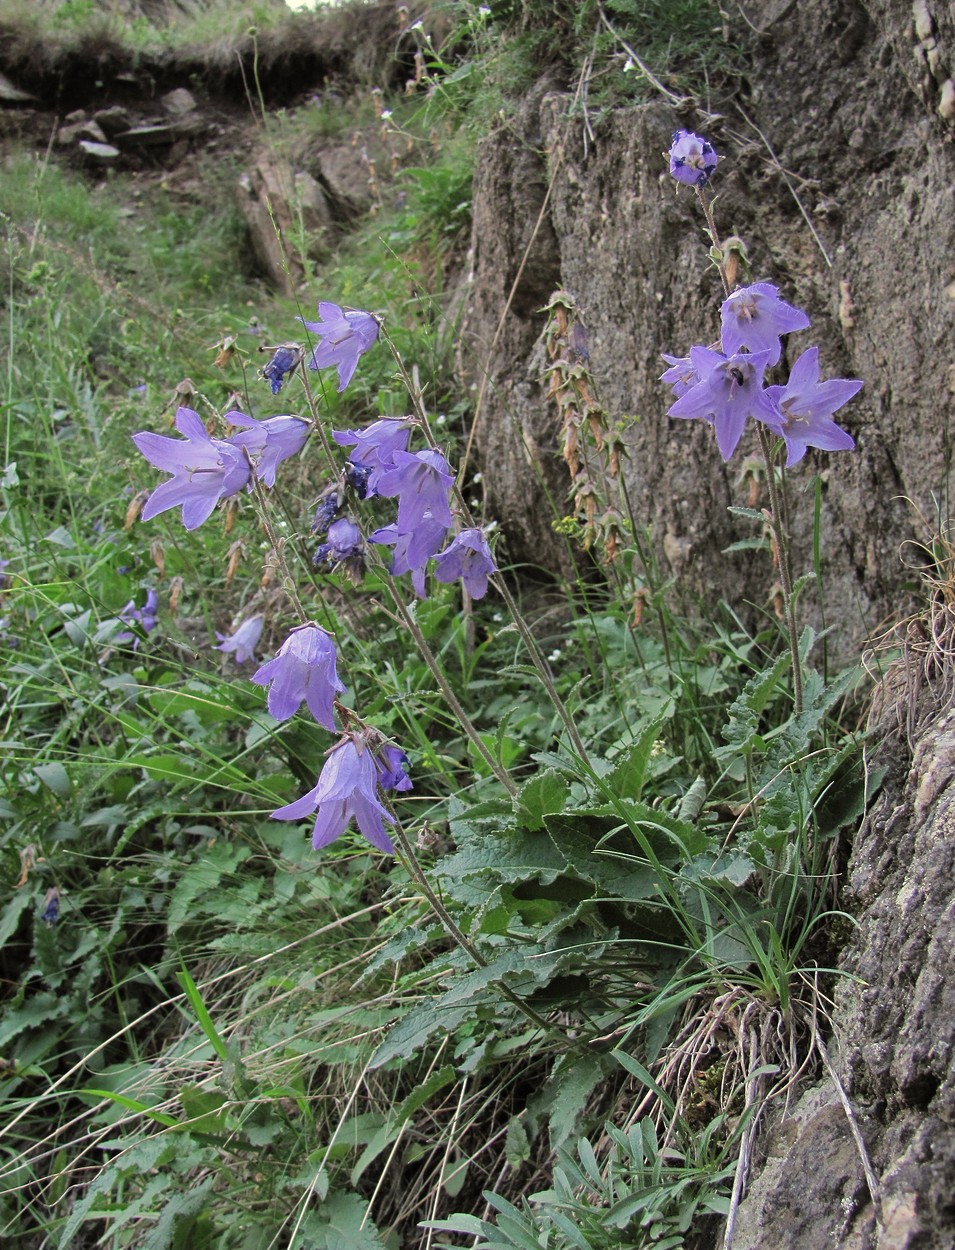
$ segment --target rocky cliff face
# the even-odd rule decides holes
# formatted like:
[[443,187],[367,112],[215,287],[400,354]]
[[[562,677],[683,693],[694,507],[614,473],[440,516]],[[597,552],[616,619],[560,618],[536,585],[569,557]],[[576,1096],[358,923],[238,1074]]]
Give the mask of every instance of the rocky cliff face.
[[462,373],[483,393],[476,438],[514,558],[559,570],[562,542],[541,523],[541,508],[529,483],[540,477],[563,512],[568,478],[556,455],[556,415],[543,387],[542,305],[558,285],[573,293],[589,331],[590,363],[611,416],[627,415],[627,484],[638,522],[647,523],[676,573],[709,601],[733,587],[757,604],[766,604],[774,575],[765,557],[722,553],[730,543],[753,536],[746,522],[728,516],[727,505],[744,503],[739,477],[747,443],[725,467],[704,424],[667,419],[670,393],[659,381],[662,351],[679,355],[718,336],[719,283],[707,266],[701,216],[692,193],[674,186],[661,159],[674,129],[683,126],[705,132],[725,158],[714,180],[719,227],[746,240],[755,279],[775,282],[788,300],[809,311],[814,325],[790,343],[790,360],[812,341],[819,344],[823,376],[862,378],[865,389],[839,416],[858,442],[856,454],[811,455],[791,474],[796,576],[812,568],[813,472],[822,475],[826,611],[840,623],[843,653],[898,612],[906,581],[898,549],[916,525],[913,508],[931,519],[950,488],[955,326],[955,99],[955,15],[941,0],[897,1],[760,0],[745,10],[755,29],[748,100],[721,102],[719,117],[676,109],[668,99],[617,112],[596,124],[592,138],[568,94],[545,82],[526,99],[518,121],[483,142],[476,179],[471,288],[461,342]]
[[[747,241],[755,278],[777,283],[787,299],[810,312],[814,328],[790,354],[815,341],[827,376],[862,378],[866,387],[839,417],[858,441],[856,454],[809,456],[791,475],[795,574],[812,569],[813,473],[822,476],[822,547],[827,615],[838,622],[840,654],[856,657],[866,634],[907,612],[911,588],[899,549],[945,513],[950,501],[955,364],[955,9],[940,0],[758,0],[745,11],[756,32],[747,100],[720,102],[720,117],[682,111],[665,99],[608,116],[590,134],[567,93],[548,81],[527,97],[517,122],[483,142],[476,179],[472,266],[459,360],[479,399],[476,440],[513,558],[561,572],[567,559],[541,499],[566,512],[567,472],[557,452],[557,415],[545,392],[542,306],[557,286],[572,292],[589,331],[590,364],[611,415],[628,414],[626,480],[635,510],[682,581],[704,596],[766,603],[774,575],[765,554],[723,552],[751,532],[726,509],[743,500],[739,459],[723,466],[708,427],[666,418],[670,392],[659,383],[662,351],[678,355],[717,336],[720,287],[706,265],[701,220],[692,195],[674,188],[661,159],[674,128],[704,131],[725,157],[714,182],[720,228]],[[749,1194],[740,1211],[735,1250],[904,1250],[955,1246],[955,890],[955,725],[947,696],[931,701],[910,747],[891,708],[878,728],[887,781],[852,849],[843,904],[860,922],[840,983],[830,1049],[872,1159],[876,1191],[874,1205],[845,1112],[830,1079],[814,1086],[765,1140]]]

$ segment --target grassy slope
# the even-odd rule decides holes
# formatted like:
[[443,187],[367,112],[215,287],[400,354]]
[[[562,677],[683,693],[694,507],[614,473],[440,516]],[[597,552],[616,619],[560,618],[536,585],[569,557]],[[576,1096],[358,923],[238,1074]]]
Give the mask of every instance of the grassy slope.
[[[838,698],[816,688],[813,713],[794,725],[775,630],[746,639],[727,610],[711,635],[676,617],[631,534],[617,583],[560,588],[534,629],[588,755],[576,749],[495,596],[477,605],[468,625],[454,589],[435,586],[416,618],[458,698],[521,795],[511,803],[451,713],[407,633],[384,608],[388,576],[370,571],[360,588],[312,569],[311,507],[333,472],[316,446],[285,468],[271,503],[301,595],[340,641],[348,703],[410,750],[415,788],[399,808],[452,912],[497,971],[485,975],[441,930],[409,875],[350,836],[314,856],[304,824],[271,822],[269,812],[311,786],[330,737],[303,716],[277,727],[244,670],[214,649],[217,636],[254,612],[266,618],[260,655],[274,651],[293,619],[270,543],[248,499],[185,536],[174,512],[145,525],[134,518],[157,478],[128,439],[138,429],[166,430],[184,377],[204,418],[241,393],[256,416],[308,410],[300,386],[274,397],[259,376],[259,343],[294,338],[319,297],[382,311],[402,357],[415,366],[452,463],[466,436],[467,399],[454,393],[446,264],[466,240],[468,161],[481,120],[463,108],[482,60],[474,53],[426,109],[395,96],[393,124],[426,159],[386,184],[380,211],[339,242],[295,302],[275,300],[243,267],[242,231],[230,199],[236,171],[209,161],[187,199],[154,178],[88,180],[35,153],[8,156],[3,184],[4,443],[0,555],[5,560],[2,845],[3,1098],[3,1237],[13,1245],[110,1243],[130,1246],[419,1245],[419,1221],[464,1212],[457,1226],[481,1234],[485,1189],[518,1198],[554,1185],[540,1218],[503,1209],[505,1245],[592,1245],[679,1244],[694,1215],[723,1210],[739,1146],[747,1057],[725,1040],[742,1024],[786,1039],[795,1063],[814,964],[830,954],[812,943],[834,831],[855,812],[857,778],[825,719]],[[408,408],[393,362],[379,345],[341,397],[323,374],[322,419],[339,429]],[[195,48],[202,23],[222,19],[194,8],[195,26],[163,31],[114,19],[108,37]],[[255,122],[276,151],[295,150],[315,110]],[[52,22],[66,58],[87,29],[77,6],[51,6],[36,21]],[[157,629],[120,642],[117,613],[158,593]],[[369,95],[361,90],[342,106],[341,126],[369,123]],[[515,1009],[515,996],[549,1021],[545,1032]],[[632,628],[634,601],[647,605],[644,625]],[[666,1086],[655,1102],[645,1063]],[[811,738],[824,762],[802,763]],[[721,730],[735,698],[728,748]]]

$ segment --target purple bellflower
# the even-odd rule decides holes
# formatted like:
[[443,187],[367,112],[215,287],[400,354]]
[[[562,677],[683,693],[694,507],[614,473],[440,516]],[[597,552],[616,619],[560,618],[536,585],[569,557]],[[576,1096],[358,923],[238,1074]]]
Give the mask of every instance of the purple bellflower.
[[397,530],[399,534],[411,533],[429,512],[434,521],[449,527],[451,523],[449,496],[454,479],[447,461],[440,452],[428,449],[415,453],[395,451],[393,468],[384,470],[378,478],[377,489],[380,496],[398,496]]
[[399,533],[397,523],[375,530],[369,537],[369,541],[377,544],[394,546],[394,552],[390,570],[392,576],[399,576],[407,572],[411,573],[412,587],[419,598],[425,597],[425,570],[428,560],[439,551],[446,538],[448,527],[433,518],[430,513],[426,513],[421,519],[415,529],[404,534]]
[[663,358],[670,366],[659,379],[671,386],[675,398],[679,399],[701,380],[697,371],[689,357],[680,358],[662,353]]
[[413,788],[407,769],[409,762],[407,755],[398,747],[386,744],[376,751],[376,766],[378,773],[378,784],[381,789],[405,792]]
[[[118,613],[118,620],[127,625],[139,624],[144,633],[149,633],[155,628],[158,622],[158,596],[156,591],[151,588],[147,590],[145,605],[141,608],[137,608],[133,599]],[[117,643],[132,643],[134,651],[138,646],[139,638],[133,631],[125,630],[114,635],[113,641]]]
[[366,470],[365,474],[352,481],[360,498],[371,497],[377,493],[377,478],[381,472],[394,466],[394,452],[407,450],[411,432],[411,422],[402,419],[382,418],[359,430],[332,431],[334,441],[341,446],[355,446],[349,457],[349,464],[352,470]]
[[344,391],[355,371],[359,358],[374,345],[379,333],[379,323],[372,314],[358,310],[344,310],[333,302],[319,302],[318,309],[320,321],[309,322],[300,317],[306,329],[320,338],[320,343],[312,352],[308,367],[314,371],[326,367],[337,366],[339,379],[338,392]]
[[268,711],[278,721],[288,720],[305,703],[317,723],[334,733],[335,725],[333,704],[337,694],[345,689],[336,672],[337,654],[334,642],[329,634],[317,625],[309,623],[294,629],[279,649],[275,657],[261,666],[251,679],[256,685],[269,686],[267,698]]
[[480,528],[462,530],[453,540],[449,547],[435,557],[435,576],[439,582],[449,583],[460,578],[472,599],[479,600],[487,593],[488,575],[497,572],[486,538]]
[[703,418],[713,423],[720,452],[724,461],[728,461],[740,440],[747,418],[751,416],[779,432],[780,415],[763,388],[763,373],[769,361],[770,352],[744,353],[728,357],[707,347],[695,346],[690,349],[690,358],[701,379],[669,408],[668,415],[686,419]]
[[767,283],[757,283],[736,290],[721,304],[722,336],[722,348],[726,354],[732,356],[745,348],[753,353],[770,352],[766,362],[770,365],[778,364],[782,350],[780,335],[810,327],[808,314],[780,299],[777,286]]
[[287,375],[291,375],[303,358],[303,350],[298,344],[283,344],[276,348],[269,362],[262,369],[262,377],[270,383],[273,396],[280,392]]
[[856,394],[864,384],[858,380],[832,379],[819,383],[818,348],[814,346],[807,349],[794,363],[786,386],[768,386],[766,393],[777,409],[779,424],[773,427],[784,439],[787,449],[787,467],[801,460],[809,446],[829,451],[852,450],[856,446],[853,438],[833,421],[832,414]]
[[709,141],[691,132],[684,130],[677,130],[673,135],[669,152],[670,172],[673,178],[682,183],[689,185],[704,186],[717,165],[719,158]]
[[335,519],[342,506],[341,492],[335,486],[327,488],[319,500],[310,528],[311,534],[324,534]]
[[187,530],[196,529],[209,517],[219,501],[232,497],[248,485],[252,470],[247,450],[226,440],[211,438],[196,411],[180,406],[175,417],[175,426],[185,437],[185,441],[147,432],[134,433],[133,440],[139,450],[153,466],[173,475],[152,492],[141,513],[142,519],[147,520],[167,510],[181,505],[183,524]]
[[335,567],[345,564],[348,574],[358,574],[363,570],[365,548],[361,533],[357,525],[346,517],[340,517],[328,526],[325,542],[318,547],[313,556],[313,564],[320,567],[324,565]]
[[224,653],[231,653],[237,665],[255,660],[254,651],[259,642],[263,629],[263,616],[255,615],[242,622],[232,635],[225,635],[216,631],[216,636],[221,642],[216,648]]
[[232,436],[228,441],[232,446],[245,448],[253,458],[255,476],[269,488],[274,488],[278,464],[301,452],[310,434],[310,425],[305,419],[287,415],[277,416],[260,421],[237,410],[226,412],[224,418],[230,425],[240,427],[240,432]]
[[313,849],[318,850],[328,845],[340,836],[354,818],[360,832],[378,850],[392,854],[395,847],[385,831],[384,822],[394,824],[394,819],[378,799],[379,769],[371,749],[361,738],[348,733],[329,752],[315,787],[299,799],[274,811],[271,818],[281,820],[299,820],[316,812],[312,841]]

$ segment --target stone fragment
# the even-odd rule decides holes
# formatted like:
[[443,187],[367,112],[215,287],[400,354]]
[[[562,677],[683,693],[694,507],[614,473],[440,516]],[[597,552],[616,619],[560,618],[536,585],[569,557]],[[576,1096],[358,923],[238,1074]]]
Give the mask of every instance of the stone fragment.
[[333,219],[323,188],[312,176],[269,153],[259,154],[252,168],[239,179],[238,202],[246,222],[252,247],[256,257],[274,285],[285,294],[291,294],[305,273],[295,255],[297,248],[293,241],[301,231],[310,254],[320,252],[320,239]]
[[19,88],[8,78],[4,74],[0,73],[0,101],[14,103],[34,101],[37,97]]
[[107,163],[116,159],[120,156],[120,150],[112,144],[84,139],[81,139],[78,145],[82,152],[94,163]]
[[181,117],[195,111],[197,107],[197,102],[191,92],[184,88],[177,88],[162,96],[161,103],[166,113],[173,117]]
[[128,110],[121,105],[114,105],[97,111],[93,114],[93,120],[99,125],[106,136],[111,137],[129,129],[133,123]]

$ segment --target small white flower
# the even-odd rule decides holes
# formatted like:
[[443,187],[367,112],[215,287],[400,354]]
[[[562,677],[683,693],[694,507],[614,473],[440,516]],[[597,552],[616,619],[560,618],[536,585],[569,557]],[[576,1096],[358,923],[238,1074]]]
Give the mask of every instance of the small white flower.
[[492,620],[496,623],[500,623],[503,619],[502,614],[497,612],[493,614]]
[[483,480],[483,476],[481,472],[478,472],[474,474],[472,481],[474,484],[478,484]]
[[623,72],[626,73],[631,72],[635,69],[635,65],[631,57],[628,56],[626,61],[623,67]]
[[548,662],[554,662],[558,661],[561,657],[562,652],[560,648],[555,648],[547,657]]
[[447,419],[445,414],[442,413],[437,416],[435,420],[435,424],[440,425],[444,425]]

